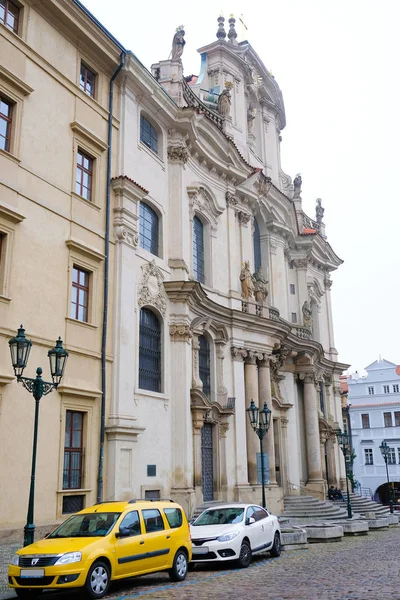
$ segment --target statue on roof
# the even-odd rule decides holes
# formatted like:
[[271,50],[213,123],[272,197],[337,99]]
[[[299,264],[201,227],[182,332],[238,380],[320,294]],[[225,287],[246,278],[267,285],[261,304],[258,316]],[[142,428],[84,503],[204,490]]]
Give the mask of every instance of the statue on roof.
[[225,88],[219,96],[217,108],[219,113],[223,116],[226,117],[230,115],[231,101],[231,97],[230,90],[233,85],[229,82],[225,82]]
[[172,45],[172,54],[171,58],[173,62],[174,61],[180,60],[182,55],[185,43],[184,34],[185,36],[184,25],[177,27],[173,40]]
[[242,294],[242,298],[247,299],[253,296],[254,288],[253,280],[250,269],[250,265],[249,261],[245,261],[242,265],[242,269],[240,273],[240,278]]
[[316,223],[317,221],[318,225],[321,225],[324,214],[325,209],[322,206],[322,202],[320,198],[319,197],[316,201]]
[[301,193],[302,189],[301,190],[302,184],[302,179],[301,174],[297,174],[293,182],[294,190],[294,194],[293,198],[300,198]]
[[253,103],[251,101],[250,103],[247,112],[247,119],[248,133],[252,133],[253,124],[256,117],[257,110]]

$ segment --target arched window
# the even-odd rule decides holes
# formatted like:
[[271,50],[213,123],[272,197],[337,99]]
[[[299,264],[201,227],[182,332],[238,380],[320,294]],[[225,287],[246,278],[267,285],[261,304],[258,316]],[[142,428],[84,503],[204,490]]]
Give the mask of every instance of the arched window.
[[159,319],[152,311],[147,308],[142,308],[140,312],[139,349],[139,388],[156,392],[161,392],[161,327]]
[[139,229],[140,237],[140,246],[153,254],[158,256],[159,252],[159,220],[155,211],[144,202],[140,202],[140,225]]
[[254,227],[253,240],[254,262],[255,272],[257,272],[261,266],[261,249],[260,232],[258,223],[256,219],[254,219]]
[[210,397],[211,389],[211,380],[210,357],[210,349],[209,344],[205,336],[199,336],[199,375],[201,380],[203,384],[203,393],[208,397]]
[[200,219],[195,215],[193,222],[193,271],[195,280],[199,282],[204,283],[205,279],[204,266],[204,227]]
[[158,154],[158,134],[156,130],[150,122],[141,114],[140,127],[140,140],[153,151]]

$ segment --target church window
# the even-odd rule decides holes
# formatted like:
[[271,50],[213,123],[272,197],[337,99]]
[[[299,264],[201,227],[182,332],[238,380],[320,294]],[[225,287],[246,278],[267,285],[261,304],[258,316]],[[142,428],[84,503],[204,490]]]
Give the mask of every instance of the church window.
[[156,392],[161,392],[161,325],[159,320],[155,313],[147,308],[142,308],[140,312],[139,345],[139,388]]
[[141,201],[140,206],[140,246],[158,257],[159,251],[159,220],[155,211],[145,203]]
[[257,272],[262,265],[261,254],[261,250],[260,231],[257,219],[254,219],[254,227],[253,240],[254,258],[254,262],[255,272]]
[[140,127],[140,140],[155,153],[158,153],[158,134],[156,130],[150,122],[141,114]]
[[199,336],[199,372],[200,378],[203,384],[203,391],[206,396],[210,398],[211,388],[211,379],[210,356],[210,349],[209,344],[205,336]]
[[205,265],[204,250],[204,228],[203,224],[199,218],[195,215],[193,222],[193,272],[195,280],[204,284],[205,280],[205,274],[204,269]]

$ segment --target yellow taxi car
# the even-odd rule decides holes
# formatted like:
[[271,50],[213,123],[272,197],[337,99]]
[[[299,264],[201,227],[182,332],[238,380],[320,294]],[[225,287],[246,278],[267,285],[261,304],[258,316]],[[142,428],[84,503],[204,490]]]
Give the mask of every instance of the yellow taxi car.
[[192,548],[188,523],[183,508],[172,501],[132,500],[128,502],[110,502],[100,503],[76,513],[43,539],[17,551],[10,564],[8,574],[9,587],[14,589],[19,598],[32,600],[41,594],[44,589],[60,590],[70,588],[84,588],[91,598],[100,599],[107,593],[111,581],[160,571],[168,571],[171,581],[182,581],[186,576],[192,555]]

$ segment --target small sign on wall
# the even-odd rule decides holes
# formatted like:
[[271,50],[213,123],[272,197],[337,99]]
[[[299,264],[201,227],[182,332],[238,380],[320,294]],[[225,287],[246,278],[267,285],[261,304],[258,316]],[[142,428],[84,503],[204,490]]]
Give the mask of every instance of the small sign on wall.
[[[268,453],[263,452],[264,472],[264,483],[269,485],[270,481],[270,477],[269,458]],[[257,477],[258,485],[262,483],[261,460],[261,453],[257,453],[256,457],[257,463]]]

